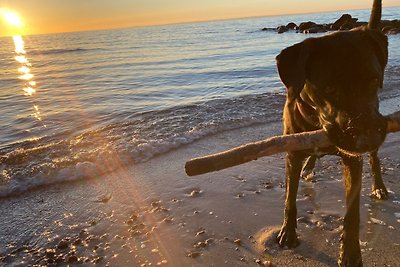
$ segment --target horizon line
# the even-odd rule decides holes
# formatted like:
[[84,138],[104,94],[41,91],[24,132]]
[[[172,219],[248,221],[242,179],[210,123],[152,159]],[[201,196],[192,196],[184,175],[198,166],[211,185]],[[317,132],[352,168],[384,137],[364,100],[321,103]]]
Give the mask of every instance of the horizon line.
[[[288,13],[269,15],[262,15],[239,17],[210,19],[189,21],[176,22],[155,24],[143,25],[137,25],[116,27],[104,28],[98,28],[86,30],[77,30],[67,31],[53,32],[32,34],[28,34],[22,35],[26,37],[32,36],[51,35],[70,33],[77,33],[97,31],[117,30],[152,27],[167,26],[179,25],[200,23],[213,22],[236,20],[247,19],[268,17],[287,16],[294,15],[292,16],[300,15],[313,14],[330,13],[347,11],[347,12],[364,10],[368,10],[371,8],[361,8],[357,9],[347,9],[329,10],[309,12],[293,13]],[[396,6],[391,6],[383,7],[383,9],[394,8],[400,8],[400,4]],[[13,35],[3,35],[5,36],[0,36],[0,38],[5,38],[15,36]]]

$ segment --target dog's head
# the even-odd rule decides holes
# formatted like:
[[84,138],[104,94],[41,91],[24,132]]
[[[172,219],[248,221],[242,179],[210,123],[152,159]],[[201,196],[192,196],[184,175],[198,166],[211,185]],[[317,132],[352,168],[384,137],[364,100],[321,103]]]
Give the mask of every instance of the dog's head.
[[342,150],[351,154],[359,154],[377,149],[384,140],[386,133],[386,122],[384,118],[379,112],[378,91],[383,85],[384,70],[387,63],[388,51],[387,37],[376,30],[358,29],[353,31],[339,32],[321,37],[308,39],[285,49],[277,56],[277,64],[280,77],[287,89],[288,101],[294,101],[300,97],[316,109],[319,115],[320,126],[324,128],[333,144]]

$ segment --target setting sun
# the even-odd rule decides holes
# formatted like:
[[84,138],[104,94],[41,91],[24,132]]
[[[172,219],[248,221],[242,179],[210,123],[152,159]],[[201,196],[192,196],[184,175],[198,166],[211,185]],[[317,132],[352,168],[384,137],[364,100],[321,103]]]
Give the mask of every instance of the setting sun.
[[23,26],[22,20],[20,18],[15,12],[7,10],[6,10],[2,12],[3,18],[7,23],[10,26],[14,27],[18,27],[18,28]]

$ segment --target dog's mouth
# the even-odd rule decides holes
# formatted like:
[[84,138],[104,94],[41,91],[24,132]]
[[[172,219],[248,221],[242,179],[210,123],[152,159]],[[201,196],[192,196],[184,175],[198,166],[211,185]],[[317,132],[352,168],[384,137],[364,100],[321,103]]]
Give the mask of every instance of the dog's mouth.
[[339,152],[347,156],[358,157],[365,153],[376,151],[380,146],[383,142],[386,136],[386,128],[387,122],[383,119],[375,120],[371,120],[367,123],[360,125],[351,125],[351,124],[346,127],[340,127],[340,125],[331,122],[327,122],[323,124],[323,128],[327,134],[331,142],[335,145]]

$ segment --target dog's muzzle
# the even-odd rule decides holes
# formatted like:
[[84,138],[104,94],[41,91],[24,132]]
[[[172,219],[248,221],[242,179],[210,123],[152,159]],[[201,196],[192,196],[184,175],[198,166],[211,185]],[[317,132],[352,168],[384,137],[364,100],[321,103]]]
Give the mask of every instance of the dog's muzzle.
[[336,118],[335,122],[324,122],[323,127],[332,143],[341,151],[350,155],[358,155],[377,150],[383,142],[386,136],[387,121],[381,114],[374,112],[373,114],[364,113],[357,116],[345,116],[341,115]]

